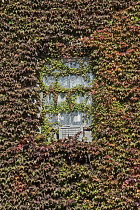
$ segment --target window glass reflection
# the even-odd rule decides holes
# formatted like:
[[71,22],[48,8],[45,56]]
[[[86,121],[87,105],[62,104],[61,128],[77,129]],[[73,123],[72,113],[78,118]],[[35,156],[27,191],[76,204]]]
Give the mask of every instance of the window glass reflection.
[[46,96],[45,99],[45,105],[49,105],[49,104],[53,103],[53,96],[54,95],[50,94]]
[[80,94],[80,95],[77,96],[75,100],[75,102],[79,104],[85,102],[86,102],[86,105],[88,100],[89,100],[89,96],[88,95],[84,95],[84,96]]
[[80,66],[79,62],[73,61],[71,61],[70,64],[70,68],[79,68]]
[[80,66],[80,64],[78,60],[74,59],[64,59],[63,62],[65,65],[66,66],[70,68],[79,68]]
[[91,124],[91,115],[84,113],[82,113],[82,121],[84,126],[90,126]]
[[91,73],[87,73],[86,75],[82,77],[82,84],[86,87],[91,87],[92,86],[92,82],[94,78],[94,75]]
[[86,68],[88,65],[88,58],[69,58],[67,59],[63,59],[63,63],[66,64],[64,65],[70,68],[78,68],[82,67]]
[[59,113],[58,116],[58,123],[60,123],[62,125],[70,125],[70,117],[68,113],[62,112],[63,113]]
[[62,103],[62,102],[66,101],[66,94],[65,93],[62,93],[58,94],[58,103]]
[[68,76],[62,76],[58,78],[58,83],[63,87],[69,88]]
[[82,76],[78,75],[70,75],[70,88],[75,87],[77,85],[82,85]]
[[53,76],[49,76],[47,77],[43,77],[43,83],[47,86],[53,85],[51,84],[54,83],[56,80]]
[[72,112],[71,113],[71,118],[70,116],[71,121],[71,125],[81,125],[82,123],[82,112],[76,111]]

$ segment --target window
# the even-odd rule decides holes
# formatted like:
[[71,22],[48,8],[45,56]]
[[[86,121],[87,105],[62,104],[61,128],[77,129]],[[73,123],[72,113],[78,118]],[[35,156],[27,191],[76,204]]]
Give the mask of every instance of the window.
[[[91,122],[91,111],[92,101],[91,94],[92,82],[95,76],[92,74],[88,59],[86,58],[72,58],[70,59],[64,59],[60,60],[50,59],[47,60],[47,65],[43,75],[43,85],[45,85],[45,90],[43,94],[43,106],[46,113],[46,117],[53,126],[55,128],[59,128],[59,138],[66,138],[69,136],[76,136],[79,132],[79,140],[82,140],[86,132],[86,128],[88,128],[88,133]],[[88,136],[89,138],[89,132]]]

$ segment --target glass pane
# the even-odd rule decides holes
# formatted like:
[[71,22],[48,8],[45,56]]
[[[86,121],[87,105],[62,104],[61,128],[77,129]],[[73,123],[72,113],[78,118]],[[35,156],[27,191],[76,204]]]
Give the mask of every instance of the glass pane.
[[88,65],[88,61],[86,59],[83,63],[84,68],[86,68]]
[[[82,83],[85,87],[90,87],[92,84],[91,84],[93,79],[94,79],[94,77],[92,73],[87,73],[86,77],[82,77]],[[87,78],[86,78],[87,77]]]
[[87,113],[82,113],[82,121],[84,126],[88,126],[91,125],[91,115],[85,114]]
[[64,59],[63,61],[65,65],[66,66],[70,68],[79,68],[80,66],[79,61],[75,59]]
[[70,113],[71,118],[70,116],[71,121],[70,124],[73,125],[81,125],[82,123],[82,113],[78,111],[75,111],[73,112]]
[[86,105],[88,105],[92,104],[92,99],[91,95],[89,95],[87,100]]
[[58,70],[54,69],[56,70],[53,70],[53,73],[59,73],[61,70],[62,69]]
[[48,86],[52,85],[52,82],[53,84],[56,80],[53,76],[49,76],[47,77],[43,77],[43,81],[46,86]]
[[70,63],[68,62],[64,63],[66,65],[64,66],[70,67]]
[[74,61],[70,61],[70,68],[79,68],[80,66],[79,61],[73,60]]
[[66,94],[64,93],[60,93],[58,96],[58,103],[64,102],[66,99]]
[[63,59],[64,64],[68,67],[73,68],[80,68],[81,64],[85,69],[88,65],[88,59],[86,58],[69,58],[67,59]]
[[70,118],[70,117],[68,113],[62,112],[63,113],[59,113],[58,116],[58,123],[60,123],[62,125],[69,125],[70,123],[69,124]]
[[53,96],[54,95],[50,94],[46,96],[45,99],[45,104],[47,105],[52,103],[53,101]]
[[60,70],[54,69],[54,65],[50,65],[48,64],[46,65],[48,70],[50,70],[50,69],[54,72],[52,73],[56,73],[60,72]]
[[85,102],[86,105],[88,105],[92,104],[92,99],[91,95],[87,95],[81,96],[83,95],[78,95],[75,100],[75,102],[79,104]]
[[64,76],[63,78],[62,76],[58,78],[58,82],[62,87],[69,88],[68,80],[68,76]]
[[51,69],[52,67],[52,65],[48,64],[46,64],[47,69]]
[[70,75],[70,88],[75,87],[77,85],[82,85],[82,76],[78,75]]
[[70,59],[63,59],[62,62],[63,62],[65,66],[70,67]]
[[75,100],[75,102],[79,104],[85,101],[86,101],[87,97],[86,96],[78,95]]

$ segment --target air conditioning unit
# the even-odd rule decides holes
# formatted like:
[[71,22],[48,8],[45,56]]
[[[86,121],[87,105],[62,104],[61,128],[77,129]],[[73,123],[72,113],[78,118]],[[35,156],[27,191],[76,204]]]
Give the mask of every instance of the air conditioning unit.
[[78,140],[82,140],[83,134],[83,128],[80,127],[82,126],[63,126],[65,127],[60,127],[59,130],[59,139],[63,139],[72,137],[76,137],[77,134]]
[[65,138],[67,139],[72,137],[76,137],[77,135],[77,140],[87,142],[91,142],[92,140],[92,134],[91,127],[74,126],[63,126],[65,127],[60,127],[59,130],[59,139],[65,139]]

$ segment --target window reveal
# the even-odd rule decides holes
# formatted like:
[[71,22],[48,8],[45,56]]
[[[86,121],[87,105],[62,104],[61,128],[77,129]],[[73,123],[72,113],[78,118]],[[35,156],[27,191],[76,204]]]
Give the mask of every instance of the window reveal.
[[[48,70],[51,69],[51,73],[44,75],[43,82],[48,89],[48,94],[44,95],[44,103],[45,109],[47,113],[46,116],[53,125],[54,123],[54,128],[57,125],[61,127],[69,126],[75,128],[72,126],[80,126],[81,130],[85,127],[89,127],[91,124],[91,119],[90,114],[92,103],[91,93],[92,83],[94,76],[89,70],[88,60],[83,58],[78,60],[76,59],[69,59],[71,60],[66,59],[61,62],[60,69],[52,65],[48,65]],[[75,69],[78,70],[74,75]],[[65,129],[59,129],[64,130]],[[71,133],[70,129],[69,130]]]

